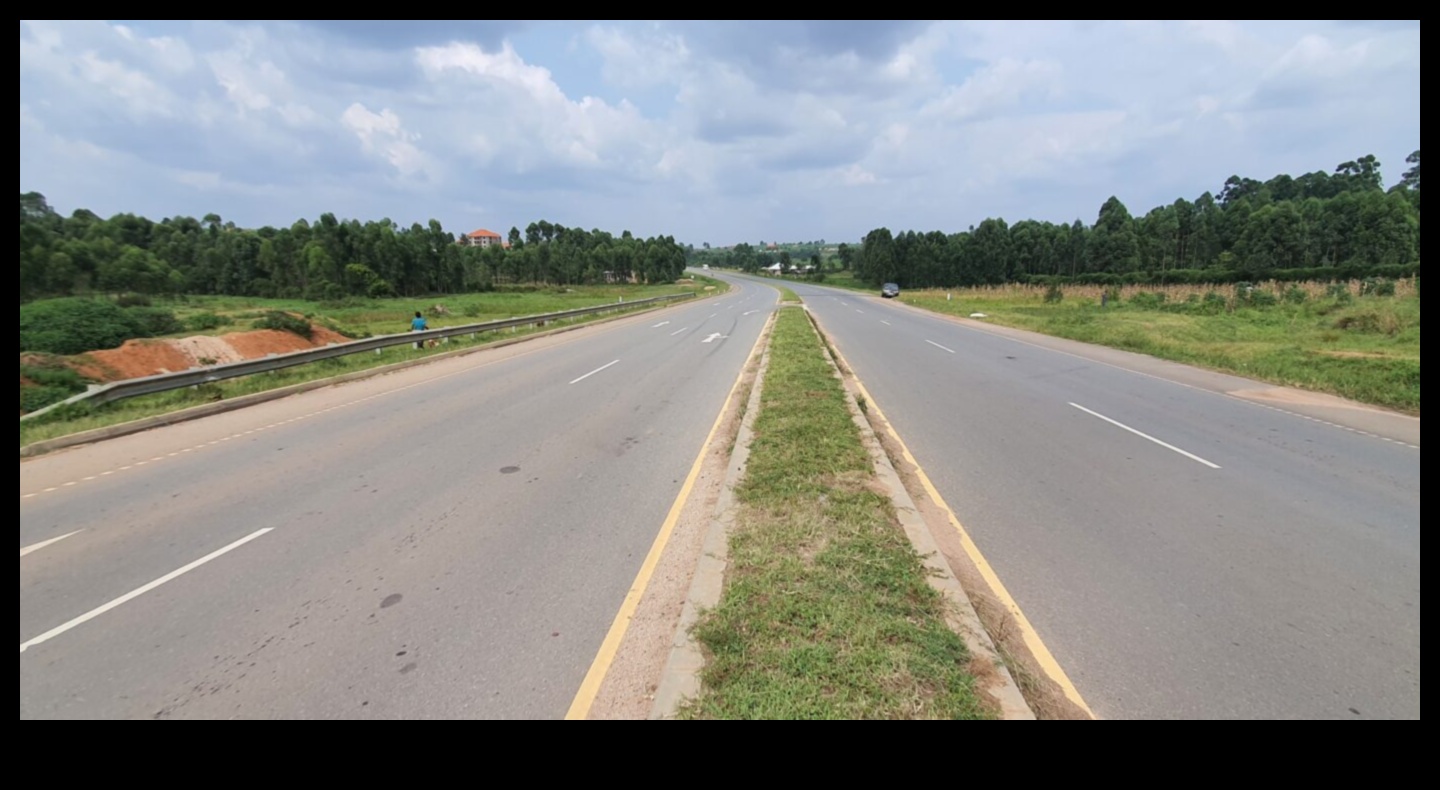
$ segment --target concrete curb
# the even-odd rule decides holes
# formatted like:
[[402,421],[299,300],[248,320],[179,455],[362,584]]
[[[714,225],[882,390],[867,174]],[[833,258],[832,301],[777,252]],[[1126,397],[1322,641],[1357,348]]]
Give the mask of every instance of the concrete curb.
[[779,310],[771,313],[762,332],[765,340],[746,406],[716,505],[704,538],[700,555],[672,642],[672,647],[655,693],[649,718],[653,720],[674,718],[682,704],[700,692],[700,674],[705,662],[702,651],[691,635],[691,631],[703,612],[719,604],[728,557],[728,538],[735,515],[733,491],[745,469],[769,356],[770,333]]
[[696,301],[665,304],[619,315],[607,317],[452,351],[274,389],[119,424],[35,442],[20,448],[20,458],[34,457],[58,450],[133,434],[156,428],[235,410],[329,386],[382,375],[421,365],[600,325],[680,305],[694,304],[706,298],[712,298],[721,294],[716,293],[697,297]]
[[813,327],[827,348],[826,358],[843,384],[846,403],[872,457],[877,478],[888,491],[899,522],[930,573],[930,585],[941,594],[947,603],[947,624],[963,638],[973,658],[992,664],[994,674],[988,687],[980,689],[990,695],[999,706],[1001,720],[1035,720],[1036,716],[1024,698],[959,581],[943,557],[918,509],[857,402],[852,381],[828,350],[834,346],[813,315],[806,309]]

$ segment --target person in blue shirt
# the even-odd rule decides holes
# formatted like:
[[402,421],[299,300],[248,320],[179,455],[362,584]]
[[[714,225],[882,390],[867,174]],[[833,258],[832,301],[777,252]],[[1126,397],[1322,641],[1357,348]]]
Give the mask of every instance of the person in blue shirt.
[[[428,329],[427,323],[421,312],[417,311],[414,318],[411,322],[411,332],[417,332],[424,331]],[[417,341],[415,345],[416,349],[423,349],[423,341]]]

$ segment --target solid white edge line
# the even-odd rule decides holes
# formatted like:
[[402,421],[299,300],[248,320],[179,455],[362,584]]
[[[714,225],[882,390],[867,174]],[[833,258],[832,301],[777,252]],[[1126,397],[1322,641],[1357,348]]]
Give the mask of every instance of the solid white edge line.
[[83,530],[76,530],[53,538],[38,542],[26,547],[20,548],[19,555],[22,558],[28,554],[71,536]]
[[1069,402],[1070,405],[1148,440],[1212,468],[1217,469],[1222,467],[1209,461],[1121,423],[1073,402]]
[[621,361],[617,359],[585,374],[569,382],[572,385],[611,366]]
[[929,343],[934,346],[941,349],[953,354],[957,352],[940,344],[934,342],[927,339],[925,342]]
[[20,653],[25,652],[27,648],[46,641],[129,601],[177,577],[257,538],[274,528],[262,528],[207,555],[69,621],[25,642],[20,644]]

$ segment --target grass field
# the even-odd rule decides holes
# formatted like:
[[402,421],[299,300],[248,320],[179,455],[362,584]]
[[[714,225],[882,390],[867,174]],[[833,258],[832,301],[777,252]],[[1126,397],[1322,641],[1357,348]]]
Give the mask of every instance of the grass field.
[[896,521],[889,499],[875,491],[871,462],[818,337],[803,310],[786,307],[777,318],[745,475],[736,492],[740,507],[730,539],[729,561],[721,602],[701,619],[694,633],[708,655],[699,696],[681,709],[682,718],[698,719],[967,719],[992,717],[976,698],[965,642],[945,625],[941,596],[929,585],[921,560]]
[[1420,408],[1420,302],[1417,284],[1402,280],[1393,296],[1358,295],[1359,283],[1350,283],[1342,293],[1320,283],[1258,285],[1265,298],[1238,299],[1234,290],[1200,286],[1134,287],[1123,289],[1102,308],[1100,286],[1063,288],[1057,301],[1046,301],[1047,289],[1036,285],[950,291],[949,301],[944,290],[902,292],[901,301],[938,312],[964,316],[984,312],[985,321],[1137,352],[1283,385],[1323,392],[1416,415]]

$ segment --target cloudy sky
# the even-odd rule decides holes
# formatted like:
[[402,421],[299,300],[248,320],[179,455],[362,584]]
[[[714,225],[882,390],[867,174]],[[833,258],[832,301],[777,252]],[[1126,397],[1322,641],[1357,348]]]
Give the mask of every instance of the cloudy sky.
[[42,192],[62,214],[84,206],[104,216],[127,211],[154,217],[215,213],[242,226],[284,225],[328,211],[342,218],[441,221],[448,230],[507,229],[537,220],[716,244],[766,240],[855,240],[872,228],[959,231],[989,216],[1092,222],[1104,198],[1116,194],[1135,213],[1219,187],[1231,173],[1259,178],[1324,169],[1371,152],[1380,158],[1388,187],[1420,140],[1419,22],[1129,23],[937,22],[20,22],[20,190]]

